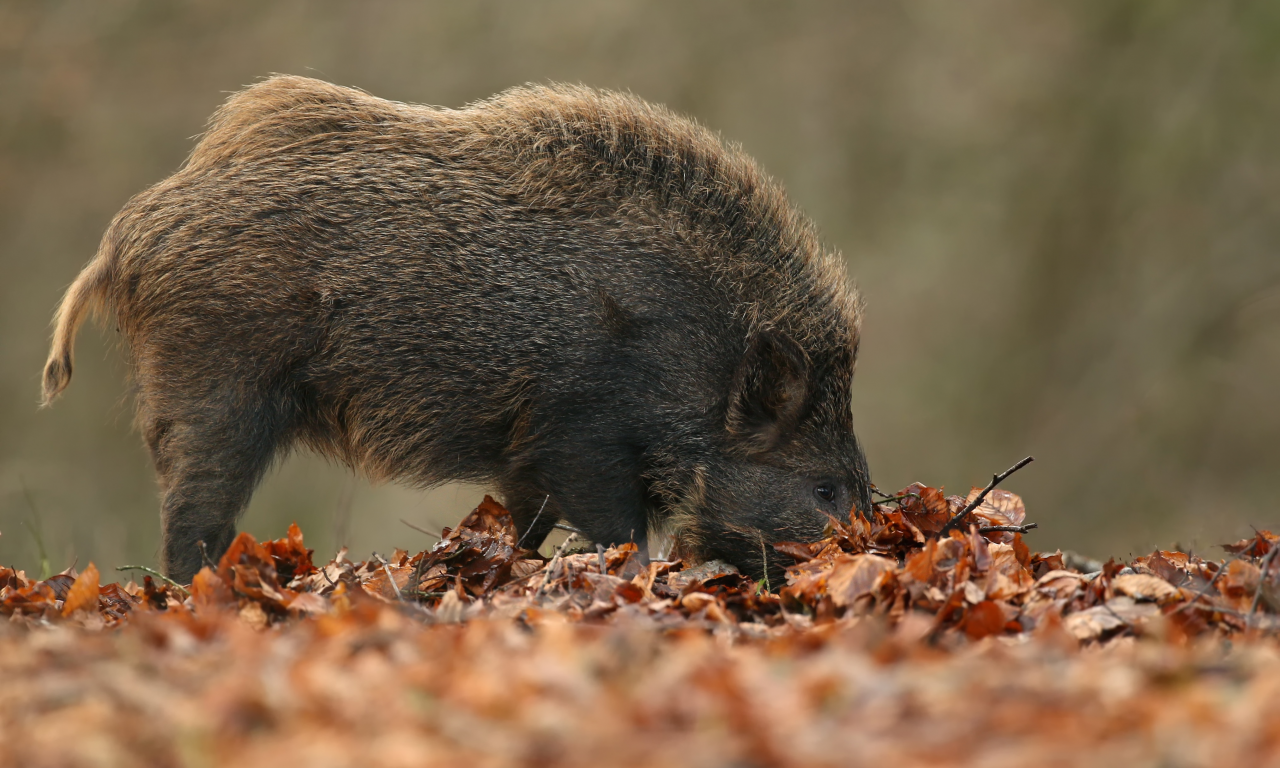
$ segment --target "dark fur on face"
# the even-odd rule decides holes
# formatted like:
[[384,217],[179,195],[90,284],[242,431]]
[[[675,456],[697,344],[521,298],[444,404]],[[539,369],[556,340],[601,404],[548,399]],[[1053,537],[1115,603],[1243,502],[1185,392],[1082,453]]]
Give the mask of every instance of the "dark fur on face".
[[423,487],[453,479],[496,483],[523,534],[546,498],[547,508],[523,541],[537,545],[562,517],[601,543],[645,540],[650,526],[671,523],[689,548],[762,573],[762,544],[819,535],[828,517],[870,507],[866,466],[850,420],[850,391],[858,343],[859,305],[838,255],[822,247],[811,225],[747,156],[694,123],[631,96],[571,86],[525,86],[456,110],[395,103],[305,77],[274,77],[234,95],[218,111],[182,169],[127,203],[62,304],[43,384],[47,404],[69,383],[75,331],[88,309],[112,311],[126,339],[137,392],[138,421],[161,480],[165,569],[184,582],[200,567],[199,540],[217,557],[233,538],[236,520],[272,459],[299,443],[378,479],[400,479]]

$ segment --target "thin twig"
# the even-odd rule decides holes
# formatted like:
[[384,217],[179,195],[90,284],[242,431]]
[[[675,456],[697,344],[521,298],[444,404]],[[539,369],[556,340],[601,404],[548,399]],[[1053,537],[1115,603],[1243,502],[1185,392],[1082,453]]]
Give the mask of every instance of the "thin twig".
[[387,575],[390,583],[395,593],[398,600],[403,601],[403,595],[395,580],[394,576],[389,567],[388,563],[384,561],[383,564],[383,568]]
[[401,522],[412,529],[419,532],[439,540],[443,539],[441,535],[421,527],[401,517]]
[[1023,525],[997,525],[980,527],[977,531],[981,534],[999,532],[1022,533],[1027,533],[1029,530],[1038,528],[1038,523],[1028,523]]
[[1246,625],[1251,626],[1262,595],[1262,591],[1267,579],[1267,572],[1272,561],[1280,551],[1280,547],[1273,542],[1271,548],[1263,558],[1260,564],[1260,572],[1259,581],[1246,620]]
[[607,564],[605,554],[605,548],[603,544],[597,542],[596,547],[599,564],[599,570],[602,575],[607,575]]
[[582,534],[581,530],[569,524],[558,522],[553,527],[574,534]]
[[947,522],[939,532],[939,536],[945,536],[952,530],[957,529],[966,517],[983,502],[989,492],[1014,473],[1033,461],[1033,457],[1029,456],[1023,459],[999,475],[993,475],[992,481],[981,491],[977,497]]
[[447,594],[447,591],[425,591],[407,590],[402,594],[406,594],[412,598],[419,598],[432,599],[441,598]]
[[548,493],[544,498],[543,502],[530,525],[519,538],[517,542],[516,549],[520,549],[525,538],[536,525],[547,504],[549,497]]
[[550,563],[548,564],[546,573],[543,580],[540,584],[534,595],[535,598],[541,595],[549,583],[561,557],[567,546],[577,538],[577,533],[571,533],[557,549]]
[[878,504],[882,504],[895,503],[900,505],[902,500],[909,498],[915,498],[920,501],[920,495],[912,492],[894,496],[889,496],[875,503]]
[[397,600],[403,602],[403,597],[400,589],[396,583],[394,576],[390,569],[388,561],[381,557],[377,552],[371,554],[379,561],[388,577],[390,583],[396,596]]
[[196,542],[201,555],[203,566],[209,567],[213,570],[217,570],[217,566],[209,557],[207,545],[202,539]]
[[426,559],[425,553],[420,553],[418,556],[418,560],[415,565],[412,579],[412,588],[415,592],[420,590],[420,584],[422,577],[423,566],[425,565]]
[[187,589],[177,582],[165,575],[149,567],[137,565],[123,565],[115,569],[122,572],[134,570],[142,571],[165,582],[180,591],[185,596],[189,598],[190,594]]
[[498,592],[510,592],[520,587],[532,578],[538,575],[539,572],[535,571],[534,572],[512,580],[495,589]]
[[758,532],[762,553],[762,570],[763,576],[759,586],[763,584],[763,589],[765,593],[771,592],[771,590],[768,573],[767,550],[765,541],[762,532]]

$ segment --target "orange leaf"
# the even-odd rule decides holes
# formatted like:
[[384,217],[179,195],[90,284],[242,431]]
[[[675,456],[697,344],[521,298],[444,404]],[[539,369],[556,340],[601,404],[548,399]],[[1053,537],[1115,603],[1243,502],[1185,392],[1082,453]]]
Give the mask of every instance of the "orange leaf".
[[295,522],[288,527],[286,538],[266,541],[262,543],[262,548],[271,555],[273,564],[283,584],[294,577],[308,575],[316,570],[312,560],[313,551],[305,547],[301,530]]
[[1016,558],[1023,567],[1029,568],[1032,555],[1029,548],[1023,541],[1022,534],[1014,533],[1012,545],[1013,545]]
[[973,606],[967,613],[962,624],[962,629],[972,639],[976,640],[984,637],[1002,632],[1008,621],[1005,612],[997,602],[990,600],[985,600]]
[[[1002,489],[996,489],[989,492],[982,502],[971,514],[982,523],[990,525],[1021,525],[1025,519],[1026,515],[1024,503],[1018,495]],[[964,503],[971,503],[981,493],[982,489],[974,487],[970,492]]]
[[199,609],[230,605],[234,603],[234,597],[229,587],[219,576],[206,566],[201,569],[193,578],[190,589],[193,604]]
[[219,561],[217,571],[219,577],[228,584],[232,583],[234,578],[233,570],[236,565],[246,563],[261,567],[274,573],[273,561],[269,552],[262,546],[248,532],[241,532],[232,543]]
[[916,582],[928,584],[935,573],[937,539],[930,539],[923,550],[913,552],[907,556],[904,570],[906,575]]
[[[908,495],[901,501],[900,509],[908,521],[921,531],[931,534],[937,534],[950,518],[951,512],[945,496],[940,489],[924,486],[919,483],[915,483],[900,491],[899,496]],[[912,496],[906,494],[917,494]]]
[[864,554],[843,557],[836,561],[835,566],[827,580],[827,591],[837,606],[850,606],[859,596],[872,592],[876,587],[883,572],[896,570],[896,565],[891,559]]
[[62,616],[69,616],[79,609],[96,610],[98,606],[99,586],[99,573],[95,565],[91,561],[82,573],[75,579],[68,592],[62,608]]

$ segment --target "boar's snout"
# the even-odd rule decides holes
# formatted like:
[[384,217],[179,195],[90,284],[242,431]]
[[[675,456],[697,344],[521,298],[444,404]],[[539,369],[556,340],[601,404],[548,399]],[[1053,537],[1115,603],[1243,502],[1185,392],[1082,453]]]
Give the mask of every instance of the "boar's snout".
[[723,559],[754,578],[778,579],[791,560],[775,553],[771,545],[783,541],[811,541],[821,538],[831,520],[847,521],[853,512],[868,517],[872,508],[869,474],[864,454],[853,430],[848,397],[852,366],[833,376],[831,364],[814,365],[801,347],[784,334],[766,331],[753,338],[730,387],[725,424],[725,450],[703,470],[699,510],[683,531],[703,557]]
[[852,514],[869,515],[871,500],[866,475],[798,472],[775,466],[745,463],[727,463],[720,466],[718,476],[706,478],[704,505],[693,524],[696,530],[682,532],[699,544],[697,553],[705,559],[717,558],[730,563],[752,578],[759,579],[767,574],[775,585],[792,560],[775,552],[772,545],[785,541],[814,541],[822,537],[833,520],[847,522]]

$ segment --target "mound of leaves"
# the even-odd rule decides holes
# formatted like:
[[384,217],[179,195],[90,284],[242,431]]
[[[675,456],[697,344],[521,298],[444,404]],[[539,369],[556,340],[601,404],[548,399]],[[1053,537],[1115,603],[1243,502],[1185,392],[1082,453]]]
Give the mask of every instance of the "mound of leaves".
[[103,584],[95,565],[35,582],[10,569],[0,568],[0,611],[14,622],[43,623],[72,618],[82,625],[118,626],[140,612],[199,615],[232,610],[251,626],[263,628],[299,617],[341,613],[366,599],[388,604],[424,622],[452,622],[483,617],[519,618],[552,611],[573,622],[633,621],[668,629],[720,627],[761,639],[870,616],[890,628],[901,627],[934,646],[949,647],[990,636],[1016,636],[1053,628],[1085,643],[1153,632],[1178,638],[1274,633],[1280,625],[1280,566],[1275,557],[1278,537],[1266,531],[1224,549],[1232,556],[1221,562],[1175,551],[1157,551],[1128,563],[1109,562],[1090,573],[1071,568],[1061,552],[1033,553],[1024,541],[1025,509],[1021,499],[1009,491],[991,490],[972,511],[970,530],[941,532],[981,491],[962,499],[916,483],[875,509],[870,521],[853,514],[847,522],[833,521],[822,541],[776,543],[773,555],[786,565],[786,583],[773,592],[721,562],[645,561],[633,544],[547,556],[519,547],[510,514],[490,497],[428,551],[352,562],[344,551],[324,566],[316,566],[296,524],[283,539],[259,543],[243,532],[218,562],[202,569],[188,587],[146,576],[141,583]]
[[[916,484],[875,509],[872,519],[834,523],[820,542],[776,544],[772,555],[787,571],[774,591],[720,563],[646,562],[631,545],[577,553],[563,546],[550,557],[519,547],[509,514],[490,498],[426,552],[315,564],[296,525],[282,539],[260,543],[246,534],[185,586],[147,575],[140,583],[104,584],[94,565],[40,581],[0,568],[0,765],[647,766],[1280,765],[1280,643],[1276,643],[1277,537],[1267,532],[1228,547],[1222,562],[1171,551],[1079,569],[1061,553],[1033,553],[1023,540],[1025,510],[1017,495],[999,491],[964,499]],[[942,531],[971,504],[968,530]]]

